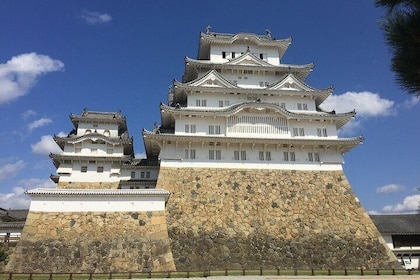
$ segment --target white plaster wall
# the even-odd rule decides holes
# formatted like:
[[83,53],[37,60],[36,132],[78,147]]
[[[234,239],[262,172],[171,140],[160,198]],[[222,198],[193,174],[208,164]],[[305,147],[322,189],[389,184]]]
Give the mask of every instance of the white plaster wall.
[[[280,59],[279,61],[279,56],[278,52],[276,48],[262,47],[257,46],[253,43],[249,41],[249,44],[243,43],[245,44],[240,44],[224,45],[220,46],[216,45],[211,46],[210,53],[210,60],[217,63],[223,63],[227,62],[232,59],[232,52],[235,52],[235,57],[239,57],[243,53],[247,51],[248,46],[251,53],[252,53],[258,57],[260,53],[263,53],[264,59],[267,62],[273,65],[279,65]],[[222,53],[224,50],[226,53],[226,57],[224,60],[222,57]]]
[[[120,172],[121,173],[120,178],[122,180],[136,179],[149,180],[156,180],[158,175],[158,169],[145,166],[141,168],[137,167],[131,167],[133,168],[128,167],[124,167]],[[150,177],[146,179],[146,172],[150,172]],[[135,176],[134,178],[130,177],[132,172],[135,172]],[[144,177],[141,176],[143,171]]]
[[[115,145],[104,143],[106,144],[92,144],[92,141],[89,139],[78,143],[72,144],[66,144],[64,148],[64,155],[69,154],[83,155],[102,156],[106,155],[107,156],[112,156],[119,157],[123,155],[123,145]],[[108,148],[111,151],[109,151],[113,153],[108,153]],[[80,149],[79,151],[76,149]]]
[[[61,165],[57,170],[57,174],[60,174],[60,182],[116,182],[120,180],[119,178],[120,168],[116,168],[112,163],[108,162],[89,163],[88,161],[82,161],[78,162],[74,162],[71,168],[67,165]],[[103,166],[103,172],[101,173],[96,171],[98,166]],[[81,172],[81,166],[87,166],[87,172]]]
[[287,170],[297,170],[308,171],[312,170],[317,171],[335,171],[342,170],[341,164],[330,164],[326,165],[320,164],[292,164],[264,163],[265,164],[257,163],[240,162],[238,163],[214,162],[211,163],[207,162],[199,162],[176,160],[161,160],[161,167],[184,168],[217,168],[240,169],[264,169]]
[[32,197],[29,211],[52,212],[109,212],[111,208],[113,212],[160,211],[165,210],[165,196],[125,197],[116,196],[104,197],[81,197],[77,196],[71,197],[56,197]]
[[104,134],[105,130],[108,130],[110,133],[110,137],[118,137],[118,124],[105,124],[101,123],[96,126],[98,127],[95,127],[93,123],[83,123],[83,122],[78,124],[77,135],[80,136],[84,135],[86,132],[86,130],[90,130],[92,132],[96,131],[101,134]]
[[[174,143],[165,145],[160,154],[161,166],[169,166],[176,167],[177,164],[184,166],[194,167],[208,167],[243,168],[246,166],[250,168],[296,169],[299,170],[342,170],[342,165],[344,161],[343,156],[330,149],[292,149],[282,147],[278,148],[273,145],[263,146],[265,145],[256,145],[253,147],[249,145],[229,144],[231,145],[223,144],[219,146],[212,146],[207,143],[203,145],[199,143],[180,143],[178,146]],[[221,150],[221,160],[209,160],[209,150]],[[234,150],[239,151],[246,151],[247,160],[234,160]],[[263,161],[259,159],[259,151],[270,151],[271,155],[271,161]],[[320,157],[320,162],[310,162],[308,158],[308,152],[319,153]],[[185,149],[189,150],[194,149],[196,152],[196,159],[185,159]],[[283,152],[289,152],[289,161],[284,161]],[[291,161],[290,152],[295,152],[296,161]]]

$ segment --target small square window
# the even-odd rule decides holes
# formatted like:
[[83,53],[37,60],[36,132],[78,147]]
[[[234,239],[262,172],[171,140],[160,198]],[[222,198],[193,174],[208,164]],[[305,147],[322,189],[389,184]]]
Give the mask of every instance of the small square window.
[[87,166],[81,166],[81,172],[86,173],[87,171]]
[[98,174],[99,173],[103,173],[104,169],[104,167],[102,166],[98,166],[97,169]]
[[136,176],[136,172],[132,171],[131,174],[131,179],[134,179]]

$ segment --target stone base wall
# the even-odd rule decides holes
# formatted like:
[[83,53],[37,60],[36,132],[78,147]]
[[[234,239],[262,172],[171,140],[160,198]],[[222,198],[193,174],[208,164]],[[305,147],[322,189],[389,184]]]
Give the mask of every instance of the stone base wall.
[[171,271],[175,270],[166,223],[166,216],[164,211],[148,212],[113,212],[110,208],[110,212],[64,213],[29,212],[22,234],[22,237],[9,261],[5,271],[16,272],[41,272],[46,273],[53,272],[118,272],[141,271]]
[[60,189],[118,189],[119,187],[119,182],[58,182],[57,187]]
[[175,264],[178,270],[241,268],[257,268],[262,267],[331,269],[352,268],[399,268],[397,261],[364,209],[357,200],[343,172],[339,171],[242,170],[182,168],[161,167],[156,188],[164,188],[172,193],[167,205],[168,228]]

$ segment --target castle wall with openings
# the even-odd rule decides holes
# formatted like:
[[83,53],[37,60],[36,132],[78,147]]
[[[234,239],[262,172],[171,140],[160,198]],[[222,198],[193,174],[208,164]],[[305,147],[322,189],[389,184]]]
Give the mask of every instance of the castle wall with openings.
[[277,267],[286,269],[295,268],[312,268],[316,269],[341,268],[398,268],[398,263],[364,209],[355,196],[343,172],[339,171],[249,170],[244,169],[172,168],[161,166],[157,187],[166,189],[172,193],[167,205],[168,221],[168,228],[174,260],[178,270]]
[[175,270],[166,223],[165,211],[141,212],[113,212],[110,208],[110,212],[84,212],[65,213],[41,212],[29,212],[22,234],[22,238],[15,250],[10,261],[6,267],[5,271],[16,272],[54,272],[65,272],[78,273],[146,271],[171,271]]

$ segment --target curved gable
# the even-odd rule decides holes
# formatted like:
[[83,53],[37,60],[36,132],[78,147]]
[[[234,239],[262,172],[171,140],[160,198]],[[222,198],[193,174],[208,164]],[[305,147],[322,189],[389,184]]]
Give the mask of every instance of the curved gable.
[[312,91],[316,90],[298,79],[292,74],[288,74],[277,82],[273,84],[268,87],[269,90],[278,90],[307,91]]
[[225,64],[232,65],[239,65],[258,66],[272,66],[272,65],[258,58],[254,55],[248,51],[247,52],[240,56],[231,60]]
[[222,76],[215,70],[210,70],[203,76],[197,79],[187,83],[187,85],[197,87],[210,87],[229,88],[238,88],[227,80]]

